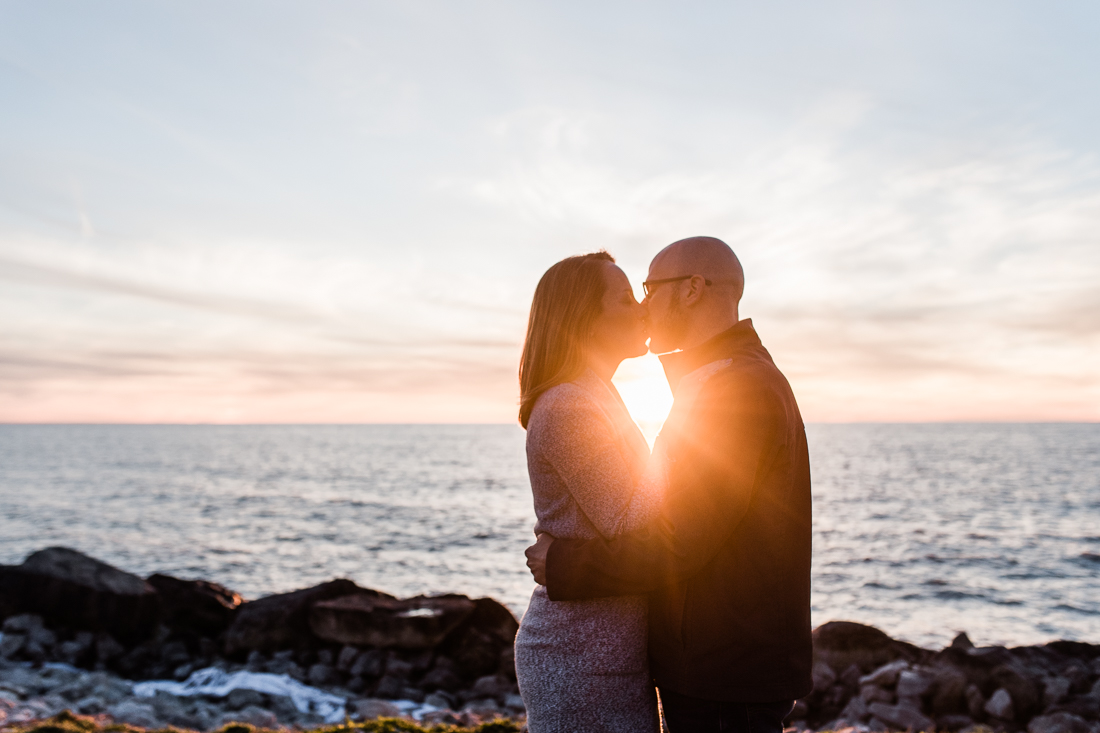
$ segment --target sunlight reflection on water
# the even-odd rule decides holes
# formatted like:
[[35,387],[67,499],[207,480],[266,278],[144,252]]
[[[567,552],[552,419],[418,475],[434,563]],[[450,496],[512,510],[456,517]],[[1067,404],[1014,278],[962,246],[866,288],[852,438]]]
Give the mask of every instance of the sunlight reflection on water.
[[[521,614],[532,587],[522,556],[534,521],[525,468],[523,432],[516,426],[442,426],[0,426],[0,508],[6,526],[0,536],[0,560],[11,563],[44,546],[63,543],[143,575],[156,571],[219,581],[253,598],[342,576],[399,595],[452,591],[500,598]],[[917,643],[940,644],[964,628],[979,643],[1029,643],[1061,637],[1100,642],[1100,425],[813,425],[808,428],[814,481],[814,623],[843,618],[869,622]]]

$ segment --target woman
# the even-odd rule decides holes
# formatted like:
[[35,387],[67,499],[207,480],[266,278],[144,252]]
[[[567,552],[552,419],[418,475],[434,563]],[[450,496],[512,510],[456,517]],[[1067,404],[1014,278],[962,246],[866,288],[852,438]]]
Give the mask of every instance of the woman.
[[[660,483],[648,469],[649,448],[610,380],[622,360],[646,354],[645,308],[635,300],[628,279],[605,251],[566,259],[549,268],[535,290],[520,370],[521,399],[520,422],[527,430],[527,456],[537,521],[535,530],[561,538],[608,538],[638,528],[654,513],[660,497]],[[646,599],[642,596],[613,597],[582,601],[552,602],[543,586],[536,587],[516,638],[515,659],[520,690],[526,706],[530,733],[655,733],[660,730],[656,696],[646,660]]]

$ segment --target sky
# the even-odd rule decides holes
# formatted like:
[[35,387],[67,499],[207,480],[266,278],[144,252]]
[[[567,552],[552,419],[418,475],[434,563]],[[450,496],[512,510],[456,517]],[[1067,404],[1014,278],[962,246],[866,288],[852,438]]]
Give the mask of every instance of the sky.
[[[740,255],[748,279],[741,309],[792,383],[806,421],[1100,421],[1100,6],[1087,2],[502,2],[82,2],[5,0],[0,28],[0,422],[271,423],[514,422],[518,400],[516,372],[531,295],[543,271],[563,257],[606,248],[639,289],[652,254],[675,239],[700,234],[722,237]],[[659,424],[672,400],[655,356],[624,363],[615,380],[639,422]]]

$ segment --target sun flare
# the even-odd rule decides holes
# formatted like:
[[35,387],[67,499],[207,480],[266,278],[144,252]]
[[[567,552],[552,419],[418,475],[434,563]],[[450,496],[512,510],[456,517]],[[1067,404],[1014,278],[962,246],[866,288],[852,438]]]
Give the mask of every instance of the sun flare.
[[648,354],[643,357],[623,362],[612,380],[622,397],[631,415],[651,445],[670,411],[673,399],[660,362],[656,355]]

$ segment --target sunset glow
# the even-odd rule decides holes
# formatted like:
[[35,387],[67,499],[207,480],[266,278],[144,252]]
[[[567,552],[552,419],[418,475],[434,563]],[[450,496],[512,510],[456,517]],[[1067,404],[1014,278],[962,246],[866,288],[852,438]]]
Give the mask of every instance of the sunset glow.
[[[634,33],[616,33],[622,13],[583,5],[431,7],[311,6],[221,8],[216,23],[190,3],[135,5],[119,16],[74,3],[62,12],[23,2],[8,8],[2,29],[0,173],[0,422],[514,422],[518,400],[516,372],[531,294],[545,269],[564,256],[605,247],[638,286],[655,251],[688,234],[711,234],[730,242],[744,264],[748,282],[742,309],[796,389],[806,421],[1100,421],[1100,187],[1097,46],[1083,29],[1095,27],[1097,10],[1081,5],[1072,12],[1021,4],[996,15],[946,4],[799,6],[797,25],[785,5],[713,7],[693,19],[668,6],[628,6]],[[640,423],[659,424],[671,400],[655,357],[624,366],[615,382]]]

